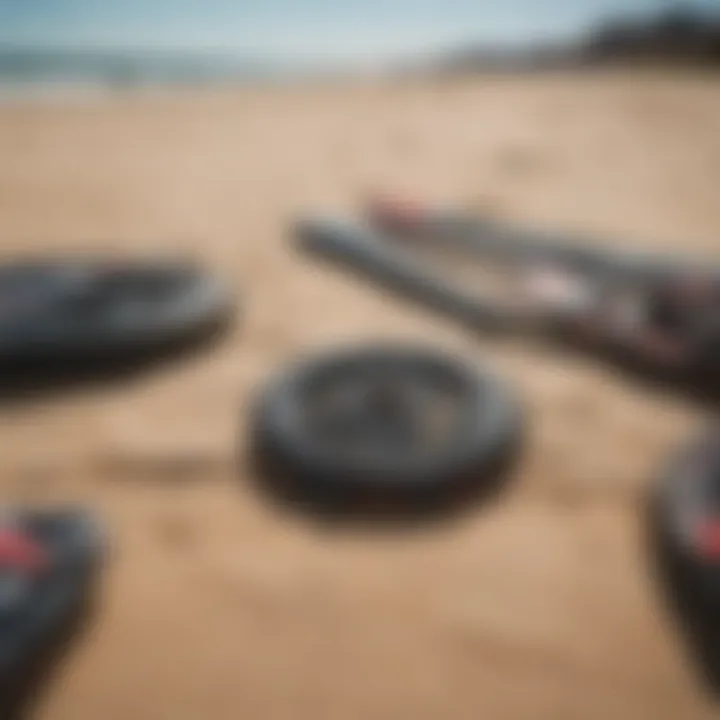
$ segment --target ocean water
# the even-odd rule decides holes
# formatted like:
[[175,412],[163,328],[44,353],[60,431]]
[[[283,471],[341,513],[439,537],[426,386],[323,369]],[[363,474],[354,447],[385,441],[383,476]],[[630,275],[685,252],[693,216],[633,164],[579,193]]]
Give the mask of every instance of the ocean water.
[[109,53],[8,50],[0,49],[0,101],[10,99],[61,96],[65,99],[82,98],[126,90],[150,89],[162,87],[197,86],[246,82],[252,80],[283,77],[286,73],[283,68],[233,58],[154,53]]
[[0,103],[11,102],[18,100],[51,100],[55,98],[65,101],[82,101],[103,96],[114,91],[108,85],[98,81],[82,80],[78,79],[74,80],[22,79],[15,79],[1,78],[0,83]]

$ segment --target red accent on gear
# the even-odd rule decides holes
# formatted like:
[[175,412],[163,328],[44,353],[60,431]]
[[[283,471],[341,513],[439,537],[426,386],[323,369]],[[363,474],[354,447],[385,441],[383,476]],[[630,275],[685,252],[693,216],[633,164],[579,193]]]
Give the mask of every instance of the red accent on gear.
[[720,519],[712,519],[703,523],[698,530],[696,538],[696,543],[698,551],[707,559],[720,561]]
[[391,226],[400,227],[413,227],[419,225],[423,220],[426,214],[426,210],[421,203],[415,202],[405,199],[385,197],[375,201],[372,205],[372,213],[381,221]]
[[5,568],[17,569],[32,572],[36,572],[45,568],[48,563],[47,555],[43,548],[33,539],[20,531],[12,530],[0,530],[0,569]]

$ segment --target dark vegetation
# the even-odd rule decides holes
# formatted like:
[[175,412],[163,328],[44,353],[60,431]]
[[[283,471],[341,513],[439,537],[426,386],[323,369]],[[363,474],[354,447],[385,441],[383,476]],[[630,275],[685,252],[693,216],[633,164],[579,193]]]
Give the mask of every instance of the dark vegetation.
[[582,49],[582,57],[588,61],[621,60],[649,60],[720,64],[720,14],[701,13],[687,8],[679,7],[643,21],[617,21],[608,23],[592,34]]
[[470,72],[482,70],[541,70],[550,68],[593,67],[611,64],[660,64],[720,67],[720,5],[717,12],[702,11],[687,5],[679,5],[648,16],[624,16],[609,20],[589,29],[580,39],[573,42],[547,42],[517,50],[479,46],[464,47],[447,55],[434,67],[442,72]]

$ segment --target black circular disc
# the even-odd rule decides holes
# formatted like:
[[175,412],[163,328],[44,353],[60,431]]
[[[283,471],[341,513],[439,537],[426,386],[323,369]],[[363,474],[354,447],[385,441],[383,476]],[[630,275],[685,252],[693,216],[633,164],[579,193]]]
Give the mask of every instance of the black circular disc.
[[501,470],[515,453],[521,436],[521,410],[513,393],[491,373],[476,368],[448,354],[426,348],[393,346],[375,346],[346,349],[301,361],[263,390],[254,408],[251,425],[251,450],[260,481],[286,498],[332,510],[386,512],[447,507],[452,501],[495,486]]

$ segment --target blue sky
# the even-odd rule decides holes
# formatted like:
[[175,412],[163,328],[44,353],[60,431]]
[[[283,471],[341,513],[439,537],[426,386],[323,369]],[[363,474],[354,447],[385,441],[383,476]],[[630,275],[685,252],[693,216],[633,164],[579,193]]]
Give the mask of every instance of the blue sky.
[[[552,36],[565,36],[578,31],[599,17],[620,13],[640,13],[669,4],[661,0],[95,0],[0,0],[0,45],[37,46],[186,49],[280,58],[349,60],[384,59],[442,48],[465,42],[520,42]],[[695,5],[720,9],[720,0],[695,0]]]

